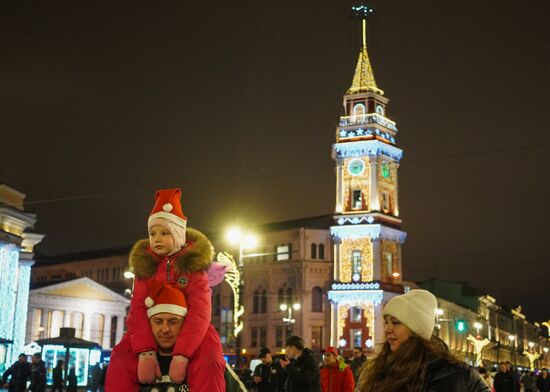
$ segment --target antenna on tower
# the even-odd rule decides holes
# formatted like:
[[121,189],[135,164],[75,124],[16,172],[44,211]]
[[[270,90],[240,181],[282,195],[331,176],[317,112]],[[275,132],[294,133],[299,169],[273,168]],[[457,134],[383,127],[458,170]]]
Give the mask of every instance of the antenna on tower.
[[360,5],[352,6],[352,18],[362,21],[362,47],[366,49],[366,20],[374,14],[374,9],[365,4]]

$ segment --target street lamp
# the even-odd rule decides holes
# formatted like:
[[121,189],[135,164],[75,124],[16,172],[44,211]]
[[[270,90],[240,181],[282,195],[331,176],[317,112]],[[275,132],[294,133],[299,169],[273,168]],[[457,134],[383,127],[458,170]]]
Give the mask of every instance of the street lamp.
[[236,295],[237,297],[235,303],[234,315],[235,321],[234,336],[236,340],[236,356],[237,366],[240,367],[240,356],[241,352],[240,348],[241,344],[240,333],[244,327],[242,321],[238,323],[238,319],[244,312],[244,308],[242,302],[244,282],[243,275],[243,261],[245,257],[244,250],[255,247],[257,244],[257,238],[254,234],[243,232],[240,228],[232,227],[226,233],[226,238],[227,242],[235,246],[238,246],[239,252],[237,267],[239,279],[238,289]]
[[483,325],[481,323],[477,322],[475,322],[474,325],[473,325],[477,332],[476,337],[479,337],[480,335],[480,330],[482,329]]
[[292,328],[296,321],[292,316],[292,310],[298,311],[301,307],[300,303],[295,303],[291,306],[283,303],[284,304],[280,304],[280,310],[284,312],[288,310],[288,317],[283,317],[283,322],[287,325],[287,329],[289,336],[292,331]]
[[512,351],[513,357],[513,364],[515,367],[516,363],[515,356],[516,358],[515,351],[515,336],[513,335],[509,335],[508,338],[510,340],[511,344]]

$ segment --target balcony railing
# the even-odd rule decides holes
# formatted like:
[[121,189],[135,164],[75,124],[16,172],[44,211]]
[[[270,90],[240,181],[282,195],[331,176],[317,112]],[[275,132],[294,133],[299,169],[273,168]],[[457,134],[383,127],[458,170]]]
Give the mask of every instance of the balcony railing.
[[349,116],[344,116],[340,117],[340,126],[358,125],[369,124],[375,123],[394,131],[398,132],[397,131],[396,123],[377,113],[370,114],[359,115]]

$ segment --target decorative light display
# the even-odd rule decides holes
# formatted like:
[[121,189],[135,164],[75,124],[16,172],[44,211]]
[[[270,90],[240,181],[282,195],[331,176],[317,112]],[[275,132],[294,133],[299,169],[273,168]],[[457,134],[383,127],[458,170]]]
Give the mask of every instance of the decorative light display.
[[[358,301],[354,300],[350,302],[343,302],[338,304],[337,335],[337,336],[344,337],[344,330],[346,323],[349,319],[349,311],[351,307],[357,307],[362,308],[365,322],[365,326],[369,331],[371,335],[374,333],[374,306],[381,302],[376,303],[373,301],[368,300],[364,301]],[[329,300],[330,298],[330,293],[334,293],[329,291]],[[380,296],[382,293],[380,290]],[[346,345],[344,344],[342,347]]]
[[16,305],[14,321],[12,361],[15,361],[17,356],[24,346],[29,297],[30,278],[31,272],[31,266],[27,264],[20,265],[18,271],[17,284],[18,284],[16,300]]
[[486,338],[482,339],[484,340],[478,339],[470,334],[469,334],[467,338],[467,339],[474,347],[474,351],[476,355],[476,358],[474,366],[476,367],[480,366],[482,359],[481,354],[484,347],[491,343],[489,339]]
[[403,244],[407,236],[405,232],[377,224],[358,224],[351,226],[336,226],[330,228],[331,234],[334,237],[341,240],[348,239],[354,239],[369,238],[372,240],[377,240],[380,238],[396,241]]
[[398,162],[400,161],[403,155],[403,151],[395,146],[376,140],[365,140],[361,141],[357,141],[341,143],[337,143],[333,145],[333,150],[336,158],[357,157],[365,156],[374,157],[380,155],[386,156]]
[[338,280],[341,282],[352,282],[352,257],[353,251],[361,251],[361,281],[371,281],[373,278],[373,267],[372,262],[373,248],[371,240],[367,237],[362,238],[350,238],[342,239],[339,248],[339,253],[340,275]]
[[373,340],[369,338],[365,342],[365,346],[370,349],[373,348],[374,344]]
[[375,128],[369,128],[367,129],[360,128],[356,129],[350,130],[341,129],[338,133],[338,141],[343,141],[347,139],[353,139],[365,137],[372,137],[377,136],[382,138],[394,144],[395,144],[395,139],[389,132],[385,132]]
[[238,269],[237,264],[231,254],[219,252],[217,256],[217,262],[233,266],[225,272],[225,281],[228,283],[232,290],[234,295],[234,310],[233,314],[234,336],[237,337],[244,327],[243,321],[239,319],[244,313],[244,306],[240,305],[240,273]]
[[[9,340],[14,340],[15,319],[16,299],[18,284],[18,270],[19,250],[14,244],[0,244],[0,283],[0,308],[2,312],[2,317],[0,317],[0,337]],[[15,347],[12,343],[8,348],[5,359],[5,363],[10,364],[14,361],[14,355],[23,347]],[[19,327],[25,330],[25,323]],[[27,293],[28,291],[28,281],[27,283]]]
[[331,287],[332,290],[379,290],[382,288],[381,287],[380,283],[376,282],[364,282],[362,283],[333,283]]
[[339,125],[342,127],[353,125],[357,125],[372,124],[374,123],[382,126],[395,132],[398,132],[395,122],[377,113],[370,113],[370,114],[347,116],[341,116],[340,118]]
[[362,291],[356,290],[348,290],[344,291],[329,291],[328,295],[328,299],[332,302],[339,304],[339,309],[342,304],[347,304],[353,306],[359,306],[366,305],[370,303],[376,305],[382,304],[383,296],[383,291],[381,290]]
[[361,216],[355,216],[347,217],[343,216],[339,218],[336,222],[341,226],[347,224],[345,223],[350,223],[353,225],[357,225],[364,222],[369,223],[369,224],[374,222],[374,218],[370,215],[365,215]]
[[[352,190],[361,191],[361,209],[369,210],[370,190],[369,181],[371,173],[370,172],[370,166],[368,158],[356,158],[354,159],[344,159],[344,166],[349,168],[343,172],[343,184],[344,182],[343,191],[343,198],[345,206],[345,210],[348,211],[352,210],[351,199],[350,193]],[[357,165],[358,160],[363,162],[362,167],[361,175],[354,175],[350,166]]]
[[526,350],[524,350],[523,353],[523,355],[527,357],[529,361],[530,365],[530,370],[533,371],[535,366],[534,367],[535,362],[541,355],[538,353],[534,352],[530,352]]

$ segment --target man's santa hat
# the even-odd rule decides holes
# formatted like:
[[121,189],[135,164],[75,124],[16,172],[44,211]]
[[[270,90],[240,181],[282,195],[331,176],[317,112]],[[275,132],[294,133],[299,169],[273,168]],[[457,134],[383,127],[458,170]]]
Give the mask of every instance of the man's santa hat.
[[185,316],[187,312],[187,304],[183,293],[176,283],[170,282],[156,281],[154,280],[149,283],[149,295],[145,300],[145,304],[147,308],[147,314],[149,318],[159,313],[169,313],[182,316]]
[[155,204],[150,214],[148,221],[148,229],[156,225],[159,225],[168,229],[172,235],[175,243],[175,248],[171,253],[175,253],[181,249],[185,244],[186,240],[185,233],[187,222],[187,218],[183,213],[181,205],[181,189],[175,188],[176,189],[157,190],[155,198]]

